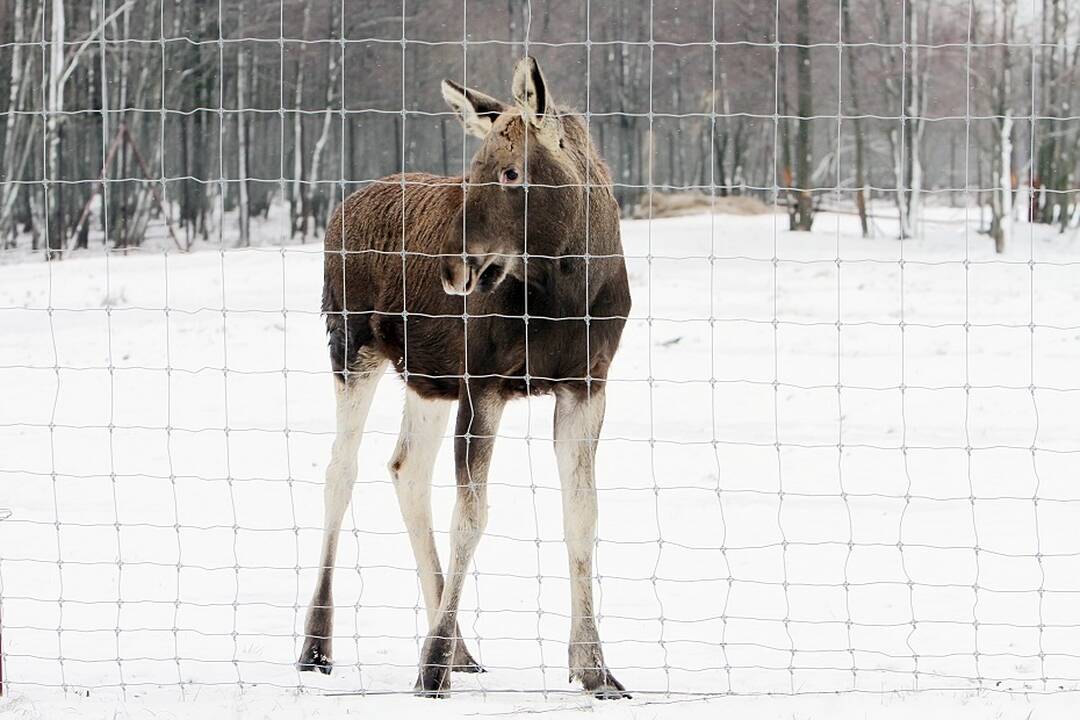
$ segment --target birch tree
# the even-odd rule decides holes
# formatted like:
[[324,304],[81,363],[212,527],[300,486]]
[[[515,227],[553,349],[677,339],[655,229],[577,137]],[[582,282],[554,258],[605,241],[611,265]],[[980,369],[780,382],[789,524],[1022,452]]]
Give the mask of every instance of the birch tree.
[[[1034,113],[1031,217],[1062,230],[1076,224],[1080,176],[1080,8],[1071,0],[1035,0],[1043,11],[1028,13],[1019,0],[863,1],[828,2],[759,0],[693,4],[610,2],[571,5],[504,0],[468,17],[470,38],[509,37],[512,41],[473,48],[467,69],[446,13],[460,8],[460,0],[431,0],[402,18],[400,0],[366,0],[336,20],[342,4],[323,0],[281,0],[268,5],[235,0],[219,18],[217,0],[0,0],[0,236],[5,244],[24,242],[22,231],[38,232],[51,257],[85,246],[99,216],[111,247],[138,246],[146,235],[159,239],[158,201],[146,194],[164,180],[190,248],[216,225],[243,244],[255,242],[249,220],[281,201],[290,235],[306,240],[317,233],[340,194],[328,189],[327,179],[378,178],[404,168],[456,172],[464,139],[452,121],[403,114],[398,109],[440,112],[438,81],[467,71],[470,84],[497,94],[526,37],[544,43],[590,36],[594,44],[582,52],[556,52],[542,43],[535,49],[549,77],[564,77],[562,99],[591,115],[589,126],[616,180],[616,194],[627,212],[663,185],[716,185],[715,194],[746,193],[768,201],[778,185],[795,229],[811,227],[821,180],[855,190],[848,197],[868,235],[871,196],[895,202],[901,237],[915,234],[930,189],[960,177],[967,123],[930,123],[927,110],[956,116],[966,35],[969,5],[977,21],[973,85],[971,177],[981,176],[980,208],[995,231],[1008,216],[1005,175],[1015,190],[1015,159],[1026,146],[1026,117]],[[102,156],[122,121],[132,137],[118,147],[101,203],[81,213],[102,171]],[[837,91],[844,96],[842,150],[832,123],[814,121]],[[811,44],[838,38],[842,69]],[[997,96],[1005,50],[1014,89]],[[442,38],[394,47],[404,23],[409,38]],[[286,46],[282,69],[272,44],[280,32]],[[1021,92],[1020,81],[1030,76],[1037,92]],[[379,42],[337,42],[342,39],[379,38]],[[842,158],[836,178],[826,170]],[[1007,6],[1016,18],[1002,26]],[[107,26],[109,42],[96,40]]]
[[4,152],[0,169],[4,179],[0,186],[0,238],[5,238],[0,244],[5,247],[15,242],[15,227],[12,221],[15,204],[21,186],[18,182],[23,178],[33,145],[28,139],[38,130],[40,120],[38,114],[33,114],[32,120],[20,112],[25,109],[26,98],[33,85],[29,80],[34,59],[33,53],[24,52],[22,43],[40,34],[40,29],[43,18],[43,5],[39,3],[31,32],[27,33],[25,23],[25,0],[14,0],[13,17],[13,41],[8,94],[8,111],[4,126],[3,142]]
[[[921,210],[924,178],[923,140],[927,124],[926,113],[930,86],[931,50],[926,46],[932,36],[933,18],[930,3],[923,3],[921,11],[911,3],[903,3],[901,7],[900,28],[901,36],[905,41],[901,47],[890,47],[883,85],[889,100],[888,108],[901,110],[900,121],[889,125],[886,134],[889,146],[900,239],[911,237],[916,231]],[[895,5],[887,0],[879,0],[878,8],[880,31],[883,37],[892,37],[896,29],[892,12]],[[895,73],[889,70],[896,67],[901,68],[898,81]]]
[[[236,87],[237,109],[236,119],[237,141],[236,150],[237,154],[238,190],[238,204],[237,208],[239,233],[238,244],[241,248],[250,246],[250,215],[248,154],[249,150],[248,137],[248,119],[245,110],[248,106],[248,51],[244,43],[238,49],[236,68]],[[244,2],[240,3],[240,13],[243,17]]]
[[[299,234],[306,239],[308,225],[308,209],[305,205],[308,197],[304,191],[303,180],[305,175],[304,125],[303,103],[306,51],[311,19],[311,4],[304,4],[301,37],[302,42],[297,53],[297,60],[295,64],[295,81],[293,96],[294,113],[293,118],[293,179],[290,197],[291,236]],[[334,46],[330,45],[330,52],[334,52]]]
[[[870,234],[867,210],[866,149],[865,145],[864,128],[860,98],[859,70],[857,68],[857,58],[854,47],[849,45],[846,49],[846,79],[849,99],[854,117],[853,119],[855,155],[855,202],[860,221],[862,237],[867,238]],[[853,24],[850,0],[841,0],[842,24],[843,38],[850,42],[853,30]]]
[[1043,0],[1039,36],[1044,48],[1039,69],[1039,120],[1035,128],[1038,145],[1034,160],[1035,164],[1030,215],[1032,221],[1048,224],[1057,224],[1061,233],[1067,229],[1071,220],[1071,188],[1075,187],[1077,179],[1077,165],[1080,160],[1080,129],[1077,122],[1067,120],[1080,105],[1080,94],[1076,91],[1080,78],[1080,46],[1076,42],[1075,22],[1080,18],[1080,13],[1065,0]]
[[798,0],[796,5],[797,21],[796,76],[798,125],[796,133],[795,164],[795,178],[796,188],[794,204],[789,210],[792,230],[808,231],[812,229],[815,213],[812,191],[814,163],[811,119],[813,115],[813,73],[810,44],[810,0]]
[[994,130],[990,145],[991,176],[994,184],[991,193],[991,221],[989,233],[994,241],[996,253],[1003,253],[1010,239],[1013,220],[1013,112],[1011,107],[1014,55],[1008,40],[1014,36],[1016,17],[1016,0],[1002,0],[1000,23],[1000,35],[996,35],[998,14],[993,12],[992,32],[1001,44],[998,48],[1000,57],[995,72],[992,110]]
[[46,231],[47,259],[57,259],[62,250],[63,230],[63,185],[58,182],[61,178],[61,128],[63,120],[64,105],[62,76],[64,69],[65,11],[63,0],[52,0],[50,14],[51,18],[46,109],[47,113],[46,129],[47,145],[47,186],[45,212],[47,216]]

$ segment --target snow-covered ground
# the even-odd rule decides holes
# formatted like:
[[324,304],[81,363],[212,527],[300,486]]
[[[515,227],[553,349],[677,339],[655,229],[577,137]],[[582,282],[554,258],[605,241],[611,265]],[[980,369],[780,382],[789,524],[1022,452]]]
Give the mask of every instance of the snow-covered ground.
[[[329,677],[297,674],[293,666],[318,554],[322,477],[332,436],[333,411],[319,301],[322,263],[318,244],[192,253],[78,254],[51,265],[33,260],[0,266],[0,505],[14,512],[0,527],[4,673],[11,697],[0,704],[13,717],[222,717],[334,717],[350,713],[455,716],[539,712],[562,718],[588,708],[604,716],[905,717],[922,714],[956,717],[1063,717],[1075,694],[1041,695],[1080,686],[1080,242],[1021,224],[1003,257],[960,211],[933,210],[919,240],[860,239],[854,216],[823,214],[810,234],[788,233],[783,215],[694,217],[623,224],[635,304],[609,386],[608,415],[598,461],[601,513],[597,566],[601,633],[611,669],[637,696],[631,703],[598,705],[566,684],[568,590],[548,398],[518,401],[505,414],[491,474],[490,520],[463,603],[462,628],[489,673],[455,678],[456,697],[440,705],[394,693],[410,689],[426,624],[413,562],[385,467],[397,435],[402,387],[395,377],[381,384],[360,455],[360,478],[337,562],[335,672]],[[443,546],[453,498],[449,442],[436,470],[435,523]],[[759,693],[812,693],[763,700]]]

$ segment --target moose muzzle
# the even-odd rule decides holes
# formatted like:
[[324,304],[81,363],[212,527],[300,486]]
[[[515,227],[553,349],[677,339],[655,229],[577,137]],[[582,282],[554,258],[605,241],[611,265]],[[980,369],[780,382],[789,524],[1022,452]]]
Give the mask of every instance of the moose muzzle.
[[444,257],[441,271],[443,288],[447,294],[465,296],[475,291],[486,292],[495,288],[506,275],[505,263],[499,262],[499,256],[494,253],[482,256],[473,255]]

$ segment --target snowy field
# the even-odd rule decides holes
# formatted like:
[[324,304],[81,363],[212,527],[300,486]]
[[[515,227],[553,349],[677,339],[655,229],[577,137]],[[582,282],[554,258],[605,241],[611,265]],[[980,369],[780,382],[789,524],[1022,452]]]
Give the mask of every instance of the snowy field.
[[[0,590],[7,699],[0,700],[0,715],[22,718],[272,717],[513,715],[673,717],[1063,717],[1080,686],[1080,240],[1021,224],[1003,257],[960,211],[933,210],[918,240],[860,239],[854,216],[822,214],[812,234],[788,233],[784,215],[692,217],[623,224],[635,304],[608,391],[608,417],[599,453],[598,610],[608,664],[636,698],[623,704],[598,704],[567,684],[568,585],[548,398],[518,401],[505,413],[491,473],[490,521],[462,602],[461,629],[489,673],[454,677],[455,697],[438,705],[408,695],[426,625],[413,561],[386,468],[397,434],[403,386],[390,376],[380,386],[360,454],[360,475],[337,563],[335,671],[328,677],[297,673],[294,666],[319,549],[322,479],[332,437],[333,410],[320,302],[321,260],[319,244],[237,250],[113,255],[90,251],[50,265],[33,259],[0,266],[0,504],[14,513],[0,524]],[[449,441],[436,466],[435,519],[443,559],[453,495]]]

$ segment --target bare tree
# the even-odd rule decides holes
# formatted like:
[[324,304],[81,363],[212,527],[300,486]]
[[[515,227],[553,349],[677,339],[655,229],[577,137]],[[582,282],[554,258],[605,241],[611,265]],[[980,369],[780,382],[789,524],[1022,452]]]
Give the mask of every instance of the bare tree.
[[[901,238],[911,237],[916,231],[921,210],[924,175],[923,164],[923,140],[927,124],[926,112],[930,86],[931,51],[927,46],[932,34],[933,21],[929,3],[922,4],[921,10],[912,3],[904,3],[899,6],[886,0],[879,0],[878,12],[880,32],[883,37],[893,37],[897,19],[893,15],[894,8],[901,11],[899,22],[903,44],[890,45],[883,85],[891,108],[900,108],[901,122],[887,126],[886,134],[891,154],[894,195],[899,221],[899,234]],[[888,69],[900,67],[899,79]]]
[[[855,199],[862,235],[866,239],[870,234],[867,207],[866,154],[863,117],[860,102],[860,94],[859,71],[857,67],[857,58],[854,46],[846,46],[846,74],[848,93],[853,114],[853,124],[855,136]],[[842,37],[850,42],[853,25],[850,0],[841,0],[842,24]]]
[[46,134],[48,143],[47,154],[48,158],[47,175],[46,212],[48,216],[46,228],[47,259],[57,258],[62,250],[63,185],[59,181],[61,177],[61,129],[64,106],[62,75],[64,68],[65,28],[65,9],[63,0],[52,0],[48,70]]
[[[19,181],[23,178],[33,145],[29,140],[39,126],[39,116],[35,113],[30,120],[22,113],[31,84],[27,79],[31,77],[31,69],[34,60],[33,53],[23,53],[23,44],[39,34],[43,15],[43,4],[39,4],[31,32],[27,34],[25,24],[25,0],[14,0],[13,23],[13,39],[8,99],[8,114],[4,125],[2,170],[6,180],[0,185],[0,237],[5,238],[1,244],[6,247],[15,243],[14,225],[11,221],[20,187]],[[9,227],[11,240],[7,240]]]
[[[293,180],[290,197],[291,236],[299,235],[306,240],[307,232],[307,220],[309,213],[305,203],[308,199],[308,194],[304,191],[303,180],[305,176],[303,118],[303,104],[306,52],[311,20],[311,5],[306,3],[303,7],[302,27],[300,36],[303,41],[299,48],[295,65],[293,96],[294,113],[293,118]],[[330,53],[336,51],[331,44]]]
[[[327,53],[327,68],[325,78],[324,112],[320,134],[313,147],[309,178],[306,190],[305,208],[315,219],[316,227],[325,227],[327,219],[326,212],[318,212],[316,198],[321,196],[318,185],[321,178],[322,160],[329,138],[339,82],[339,50],[331,44]],[[335,27],[337,14],[332,7],[329,14],[329,23],[331,28]],[[307,221],[304,225],[305,236],[307,231]]]
[[1042,118],[1035,127],[1038,142],[1029,215],[1032,221],[1057,225],[1062,233],[1068,228],[1072,216],[1071,207],[1078,163],[1080,159],[1080,128],[1076,122],[1069,123],[1065,118],[1073,114],[1070,108],[1080,107],[1080,94],[1077,89],[1080,78],[1080,46],[1075,43],[1075,32],[1070,50],[1070,33],[1074,19],[1080,16],[1065,0],[1043,0],[1039,35],[1045,48],[1039,68],[1039,114]]
[[[288,205],[289,234],[306,240],[324,224],[334,191],[327,182],[340,162],[344,181],[378,177],[405,167],[455,171],[464,140],[443,121],[408,114],[442,78],[466,72],[477,86],[493,86],[526,37],[548,41],[581,38],[585,24],[594,43],[585,53],[539,50],[550,73],[575,84],[573,105],[592,112],[590,129],[612,166],[618,198],[629,213],[644,196],[668,186],[715,185],[715,194],[746,193],[767,199],[778,184],[796,229],[810,228],[820,201],[813,190],[825,178],[849,189],[864,234],[869,234],[871,199],[894,201],[903,236],[912,235],[937,183],[955,185],[964,156],[990,189],[977,198],[990,226],[1007,215],[1003,176],[1017,174],[1006,140],[1018,149],[1033,140],[1029,218],[1064,229],[1077,222],[1080,170],[1080,9],[1071,0],[1040,0],[1042,13],[1028,13],[1018,0],[814,3],[810,0],[742,0],[738,3],[653,4],[603,0],[586,5],[510,0],[469,16],[470,37],[510,37],[513,43],[471,47],[465,69],[460,47],[439,42],[406,44],[403,87],[400,48],[385,42],[339,44],[337,38],[395,38],[405,22],[407,38],[446,38],[446,13],[460,7],[460,0],[435,0],[403,19],[400,0],[366,0],[338,21],[338,0],[282,0],[269,7],[237,0],[219,18],[217,0],[105,0],[0,0],[0,235],[6,245],[26,241],[23,232],[39,233],[51,256],[87,245],[102,229],[106,245],[121,248],[161,234],[163,214],[176,214],[184,248],[239,227],[240,243],[254,243],[250,217],[269,212],[276,195]],[[971,115],[987,121],[942,123],[927,120],[927,110],[962,116],[969,91],[955,70],[962,53],[937,46],[967,41],[968,7],[973,7],[976,34],[990,44],[975,47]],[[89,218],[81,214],[102,172],[104,154],[121,124],[128,130]],[[833,123],[814,121],[833,89],[844,94],[844,148],[841,154]],[[1033,134],[1021,120],[1032,112],[1020,82],[1035,73]],[[840,31],[840,71],[820,47]],[[273,58],[279,22],[284,22],[285,68]],[[1006,57],[1013,88],[997,94]],[[163,33],[190,42],[142,42]],[[172,200],[161,210],[151,188]],[[109,43],[96,40],[108,27]],[[217,47],[218,32],[231,40]],[[44,39],[44,53],[30,44]]]
[[[237,109],[236,118],[237,140],[238,205],[237,207],[239,232],[238,245],[242,247],[251,246],[250,221],[251,213],[249,189],[249,154],[248,115],[247,111],[249,100],[248,94],[249,66],[247,43],[241,43],[237,49],[236,72],[236,91]],[[246,2],[240,0],[239,11],[240,25],[243,26]]]
[[991,180],[994,184],[990,196],[991,222],[989,232],[994,241],[996,253],[1003,253],[1011,236],[1013,208],[1013,111],[1011,106],[1014,65],[1014,55],[1007,39],[1014,38],[1016,19],[1016,0],[1001,0],[1000,28],[998,12],[993,12],[990,33],[1000,43],[998,64],[993,70],[994,76],[992,105],[994,130],[991,134],[990,145]]
[[[161,149],[167,154],[173,153],[181,170],[177,198],[179,205],[179,220],[185,231],[185,244],[189,249],[198,237],[209,239],[208,161],[213,137],[211,123],[205,110],[211,103],[212,89],[216,82],[217,63],[209,61],[201,45],[190,42],[183,49],[183,67],[175,87],[179,98],[181,114],[177,123],[177,137],[175,146]],[[178,37],[186,33],[199,34],[206,26],[207,0],[175,0],[173,23],[173,34]]]
[[813,70],[810,43],[810,0],[797,0],[796,62],[797,106],[798,120],[794,158],[795,198],[789,209],[791,229],[805,231],[812,230],[815,213],[812,190],[814,163],[811,119],[813,115]]

